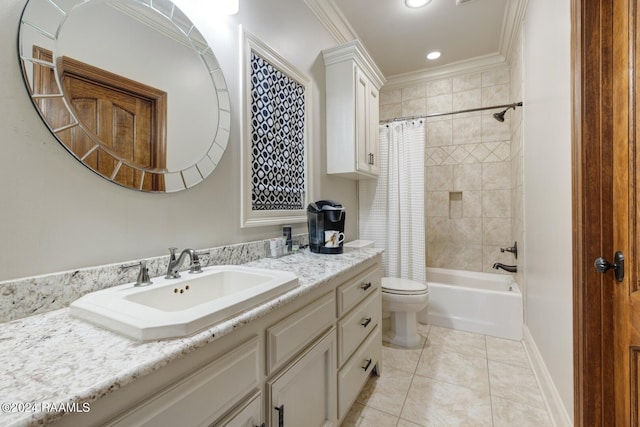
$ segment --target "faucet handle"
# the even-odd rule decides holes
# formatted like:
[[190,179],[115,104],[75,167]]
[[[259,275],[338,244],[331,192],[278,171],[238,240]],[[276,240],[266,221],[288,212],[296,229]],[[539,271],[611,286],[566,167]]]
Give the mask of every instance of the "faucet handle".
[[208,255],[211,253],[207,251],[205,252],[198,252],[194,251],[193,254],[190,265],[189,273],[192,274],[202,273],[201,263],[199,257],[200,256],[204,255]]
[[176,254],[177,248],[175,247],[169,247],[168,249],[170,252],[170,260],[172,260],[172,261],[176,259]]
[[515,255],[516,260],[518,256],[517,243],[518,242],[514,242],[514,245],[511,247],[504,248],[500,248],[500,252],[503,253],[506,251],[511,253]]
[[140,286],[149,285],[153,283],[150,278],[148,274],[147,261],[143,260],[136,263],[121,265],[121,270],[123,270],[139,266],[140,268],[137,277],[136,282],[133,286]]
[[148,261],[144,260],[140,262],[140,268],[135,286],[139,286],[148,285],[153,283],[150,278],[148,273],[147,262]]

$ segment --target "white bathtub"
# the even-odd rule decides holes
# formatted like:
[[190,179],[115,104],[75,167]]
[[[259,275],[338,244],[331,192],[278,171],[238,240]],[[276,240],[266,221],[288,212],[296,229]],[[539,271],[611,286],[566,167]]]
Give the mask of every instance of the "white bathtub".
[[425,319],[424,313],[419,313],[419,321],[438,326],[478,333],[515,340],[522,340],[523,312],[523,304],[521,292],[517,284],[510,275],[495,274],[436,268],[427,268],[427,280],[429,289],[430,301]]

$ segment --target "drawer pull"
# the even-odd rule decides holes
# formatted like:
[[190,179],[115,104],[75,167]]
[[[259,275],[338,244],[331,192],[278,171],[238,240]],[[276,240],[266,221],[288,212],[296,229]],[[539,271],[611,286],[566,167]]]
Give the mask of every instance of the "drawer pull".
[[273,408],[276,409],[278,412],[278,427],[284,427],[284,406],[283,404],[278,407]]
[[361,327],[362,326],[365,328],[369,325],[372,320],[372,319],[370,316],[369,318],[365,318],[361,323]]
[[372,285],[371,281],[363,284],[359,287],[364,291],[367,291]]
[[370,366],[372,362],[372,359],[366,359],[366,363],[363,367],[362,365],[362,369],[366,372],[367,370]]

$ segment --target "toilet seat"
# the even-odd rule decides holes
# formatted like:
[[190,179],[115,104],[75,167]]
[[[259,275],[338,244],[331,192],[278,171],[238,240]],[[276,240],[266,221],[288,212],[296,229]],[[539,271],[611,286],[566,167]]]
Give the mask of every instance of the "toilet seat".
[[382,292],[389,294],[400,295],[423,295],[429,292],[426,284],[409,279],[386,277],[382,277]]

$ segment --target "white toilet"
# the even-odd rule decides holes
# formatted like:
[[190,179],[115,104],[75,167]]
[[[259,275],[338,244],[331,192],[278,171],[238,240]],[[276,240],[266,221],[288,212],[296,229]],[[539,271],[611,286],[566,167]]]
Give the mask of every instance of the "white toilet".
[[[382,297],[383,325],[387,321],[386,317],[390,314],[390,336],[384,335],[384,340],[392,344],[404,347],[416,347],[421,345],[421,338],[417,331],[417,316],[419,312],[424,311],[420,316],[426,318],[426,309],[429,303],[429,291],[427,285],[410,279],[383,277],[381,293]],[[345,248],[365,248],[374,247],[374,242],[369,240],[357,240],[343,244]]]
[[417,313],[421,311],[427,307],[429,303],[429,293],[427,285],[413,280],[399,278],[383,277],[381,293],[382,297],[382,312],[390,312],[391,322],[391,337],[387,340],[392,344],[404,347],[416,347],[421,345],[421,338],[417,331]]

